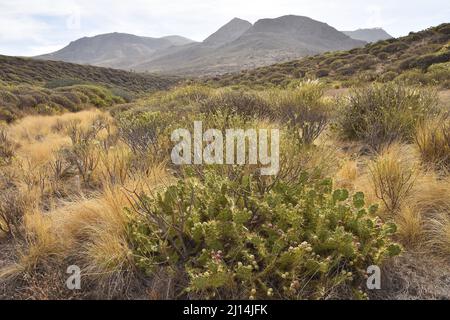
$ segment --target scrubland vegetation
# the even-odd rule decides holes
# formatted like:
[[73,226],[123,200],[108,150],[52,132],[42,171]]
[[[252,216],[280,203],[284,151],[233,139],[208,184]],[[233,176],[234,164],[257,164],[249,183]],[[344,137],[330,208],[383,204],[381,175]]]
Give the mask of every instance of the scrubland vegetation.
[[[386,266],[387,279],[402,277],[410,261],[400,262],[406,254],[427,255],[435,268],[447,272],[450,253],[450,181],[448,175],[448,105],[437,100],[434,89],[408,87],[392,83],[358,88],[342,97],[327,97],[325,85],[311,80],[286,89],[274,88],[263,91],[239,90],[228,88],[214,89],[198,85],[184,86],[124,105],[118,105],[107,110],[93,109],[50,116],[28,116],[2,127],[0,137],[2,200],[0,210],[0,229],[2,233],[2,264],[0,274],[3,297],[40,298],[166,298],[314,299],[378,297],[365,288],[366,268],[371,265]],[[273,177],[260,176],[255,165],[235,166],[175,166],[170,162],[171,130],[191,126],[193,121],[200,119],[210,128],[276,127],[282,129],[280,173]],[[445,282],[417,294],[414,284],[402,283],[402,290],[413,297],[446,298]],[[65,288],[66,268],[74,263],[82,269],[82,291],[70,291]],[[395,297],[397,293],[385,282],[384,296]],[[396,262],[399,270],[388,268]],[[416,265],[424,270],[430,266]],[[426,278],[433,283],[439,279]]]
[[450,25],[446,23],[417,33],[411,33],[405,37],[381,41],[348,51],[336,52],[331,52],[288,62],[241,72],[237,74],[229,74],[206,80],[206,82],[216,86],[241,85],[252,87],[277,86],[286,86],[290,83],[299,79],[307,79],[316,78],[325,81],[338,88],[343,87],[349,87],[363,83],[369,83],[374,81],[384,83],[394,80],[412,85],[434,85],[449,89],[449,67],[450,54],[448,41],[450,37]]
[[[362,49],[399,56],[398,41],[422,54],[415,61],[434,61],[422,70],[443,70],[443,75],[430,86],[407,81],[404,71],[389,80],[370,83],[351,78],[357,85],[337,95],[332,93],[335,83],[327,80],[288,80],[285,85],[248,86],[244,85],[220,87],[201,84],[185,84],[169,89],[131,97],[110,87],[75,83],[17,84],[6,80],[0,87],[1,126],[0,137],[0,298],[54,299],[112,298],[129,299],[448,299],[450,295],[450,169],[449,100],[440,92],[448,81],[448,62],[424,57],[430,52],[415,44],[417,40],[437,50],[448,33],[448,24],[398,40],[383,42],[350,51],[348,55],[363,54]],[[204,128],[277,128],[281,130],[280,151],[280,170],[276,176],[261,176],[257,165],[174,165],[170,159],[172,130],[182,128],[192,129],[193,121],[202,120]],[[382,290],[366,290],[367,266],[376,265],[382,267]],[[82,289],[73,291],[66,288],[67,268],[70,264],[81,267]]]
[[125,89],[132,92],[144,92],[167,89],[178,80],[173,77],[136,73],[114,69],[98,67],[55,61],[45,61],[23,58],[4,56],[0,55],[0,80],[10,83],[17,84],[29,84],[46,86],[51,88],[76,84],[97,84],[110,87]]
[[37,60],[4,56],[0,56],[0,121],[12,122],[26,115],[35,114],[51,115],[66,112],[74,112],[93,107],[101,108],[110,107],[115,104],[129,102],[140,96],[160,90],[168,89],[180,80],[173,77],[164,77],[147,74],[140,74],[118,70],[53,61],[41,61]]

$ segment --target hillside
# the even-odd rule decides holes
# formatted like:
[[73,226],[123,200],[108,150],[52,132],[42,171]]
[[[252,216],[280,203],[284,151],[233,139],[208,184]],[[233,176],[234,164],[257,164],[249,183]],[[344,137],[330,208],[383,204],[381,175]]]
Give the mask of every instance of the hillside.
[[177,80],[172,77],[165,77],[147,74],[142,74],[107,68],[96,67],[63,62],[51,61],[46,61],[24,58],[12,57],[0,55],[0,80],[6,82],[45,85],[50,82],[82,82],[95,83],[113,87],[119,87],[134,92],[148,91],[165,89],[174,84]]
[[174,78],[134,73],[118,70],[62,62],[44,61],[4,56],[0,56],[0,123],[4,121],[9,123],[28,115],[41,114],[46,115],[59,114],[63,112],[74,112],[95,107],[100,108],[107,108],[122,103],[130,102],[136,97],[144,93],[167,89],[176,83],[178,79]]
[[365,42],[354,40],[326,24],[306,17],[289,15],[273,19],[260,19],[251,27],[248,22],[235,18],[201,43],[190,45],[186,47],[174,48],[158,58],[133,66],[135,70],[177,74],[182,74],[191,76],[220,74],[258,67],[331,50],[343,50],[363,46]]
[[384,30],[381,28],[373,28],[369,29],[360,29],[353,31],[341,31],[345,34],[354,39],[358,40],[367,41],[365,42],[371,43],[383,40],[387,40],[393,38],[393,37]]
[[367,45],[362,48],[357,48],[347,51],[329,52],[301,59],[245,71],[210,78],[206,81],[219,86],[241,84],[252,86],[257,85],[285,85],[294,80],[301,79],[322,78],[328,81],[338,81],[345,84],[347,81],[350,85],[355,81],[389,81],[399,77],[406,81],[424,84],[431,84],[438,83],[442,86],[446,87],[450,86],[449,80],[450,42],[450,24],[446,23],[417,33],[411,33],[407,36],[395,39],[390,39]]
[[273,19],[260,19],[253,25],[249,22],[236,17],[208,37],[201,43],[191,42],[186,39],[181,41],[179,36],[176,42],[173,37],[157,38],[145,38],[126,34],[114,33],[88,38],[83,38],[73,42],[65,48],[55,53],[37,57],[41,59],[59,60],[103,66],[136,71],[195,76],[202,75],[212,75],[238,71],[290,60],[309,55],[334,50],[345,50],[363,46],[365,42],[353,39],[324,23],[306,17],[289,15]]
[[159,50],[163,50],[175,46],[184,45],[194,42],[184,37],[176,36],[171,36],[160,38],[142,37],[134,35],[121,33],[110,33],[89,37],[85,37],[72,42],[64,48],[56,52],[35,57],[39,59],[61,61],[83,64],[87,64],[105,67],[111,67],[119,69],[129,69],[137,61],[141,61],[149,58]]
[[237,18],[235,18],[226,24],[218,30],[203,41],[204,44],[211,45],[222,45],[233,41],[239,38],[243,34],[251,28],[252,28],[252,24],[250,22]]

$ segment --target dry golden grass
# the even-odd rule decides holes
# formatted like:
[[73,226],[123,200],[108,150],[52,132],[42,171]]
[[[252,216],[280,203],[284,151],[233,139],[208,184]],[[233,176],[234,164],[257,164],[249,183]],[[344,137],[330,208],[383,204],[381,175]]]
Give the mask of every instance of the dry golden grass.
[[[398,235],[402,243],[409,248],[424,249],[443,257],[449,257],[450,239],[449,233],[450,227],[450,178],[441,176],[432,171],[420,166],[412,146],[393,145],[376,158],[369,166],[370,170],[369,178],[371,183],[372,191],[384,205],[384,214],[393,219],[398,226]],[[370,195],[371,191],[360,187],[365,193]]]
[[[9,137],[14,143],[14,158],[0,169],[2,176],[0,188],[22,195],[29,195],[25,206],[21,208],[23,215],[22,227],[19,231],[22,245],[15,247],[17,257],[14,262],[0,268],[0,282],[20,278],[24,274],[31,275],[48,270],[63,270],[73,263],[81,268],[84,281],[89,285],[89,294],[98,297],[127,297],[136,279],[136,266],[129,242],[127,225],[131,216],[123,209],[130,206],[130,199],[134,193],[144,191],[148,194],[172,182],[172,177],[168,174],[164,161],[158,162],[139,157],[139,165],[135,164],[136,159],[128,146],[117,138],[115,126],[110,116],[100,111],[94,110],[58,116],[42,117],[27,117],[5,129]],[[431,167],[427,172],[420,164],[421,155],[413,145],[393,144],[375,156],[361,152],[361,144],[345,148],[326,131],[312,145],[300,148],[292,143],[287,142],[281,155],[282,173],[296,178],[295,170],[319,171],[320,175],[333,177],[338,187],[364,192],[367,203],[380,203],[382,208],[380,213],[386,219],[393,219],[398,226],[398,239],[410,250],[421,249],[445,258],[450,256],[450,177],[441,172],[437,175]],[[79,156],[76,160],[82,161],[84,157],[95,159],[96,164],[85,173],[90,177],[84,181],[81,171],[72,165],[69,171],[69,156]],[[436,143],[432,144],[428,141],[433,126],[431,122],[418,133],[427,148],[426,153],[434,156],[441,151]],[[262,120],[257,124],[264,128],[274,128],[280,124]],[[202,92],[193,91],[185,93],[193,100],[201,98]],[[73,154],[75,144],[81,148],[86,153]],[[101,121],[98,131],[92,129]],[[424,150],[419,147],[423,160]]]
[[353,187],[359,175],[358,161],[349,159],[348,159],[343,162],[343,163],[341,167],[337,172],[335,177],[336,181],[336,184],[341,188],[353,189]]
[[395,218],[395,221],[398,227],[398,234],[403,244],[409,248],[414,248],[422,244],[424,234],[423,227],[423,219],[421,213],[415,210],[408,206],[404,206],[399,212]]
[[[23,273],[31,274],[41,270],[40,266],[65,270],[70,263],[80,266],[82,273],[95,289],[90,293],[111,297],[119,293],[123,294],[133,277],[134,264],[127,240],[127,222],[129,218],[124,209],[129,203],[130,192],[155,188],[167,182],[164,164],[160,164],[145,172],[130,172],[129,164],[132,154],[127,146],[115,138],[115,129],[109,115],[96,110],[58,116],[42,117],[27,117],[15,124],[7,127],[8,137],[17,144],[15,156],[9,166],[1,168],[2,176],[9,176],[9,183],[17,188],[14,193],[34,195],[24,208],[22,227],[20,231],[24,243],[16,248],[18,258],[15,263],[3,267],[0,272],[0,280],[20,278]],[[83,185],[80,174],[75,171],[66,172],[67,160],[60,150],[73,148],[74,143],[80,143],[89,136],[91,145],[88,150],[99,160],[92,173],[92,182],[88,185]],[[91,132],[100,120],[102,124],[93,137]]]
[[418,172],[416,160],[414,156],[414,151],[410,148],[404,145],[398,144],[392,144],[386,148],[369,164],[369,168],[371,179],[376,196],[382,201],[388,214],[394,214],[399,211],[404,200],[408,197],[413,186]]
[[62,115],[52,116],[30,116],[22,119],[9,127],[8,131],[13,139],[20,140],[21,142],[28,141],[32,142],[38,140],[44,136],[49,137],[53,132],[63,131],[68,125],[68,124],[74,121],[78,122],[85,128],[90,126],[95,118],[99,116],[105,115],[105,113],[96,109],[84,111],[76,113],[66,113]]
[[443,169],[450,170],[450,119],[446,117],[440,117],[442,118],[429,119],[419,124],[416,130],[416,142],[424,162],[433,166],[438,169]]
[[20,273],[33,271],[40,265],[52,266],[65,269],[71,264],[77,265],[81,268],[84,280],[96,287],[91,293],[100,296],[114,297],[118,294],[124,294],[133,279],[135,271],[132,254],[127,241],[127,223],[131,216],[123,209],[129,205],[130,190],[140,190],[157,187],[166,180],[165,173],[161,168],[156,168],[151,174],[134,181],[125,187],[116,185],[108,187],[90,199],[81,198],[65,204],[52,211],[46,212],[35,210],[25,214],[24,231],[27,241],[27,246],[19,252],[20,259],[12,266],[8,266],[0,271],[0,277],[11,278],[14,274],[16,278]]
[[367,203],[378,203],[382,206],[379,212],[385,219],[393,219],[398,227],[397,235],[402,244],[410,250],[419,250],[434,254],[441,257],[449,257],[450,239],[449,235],[450,225],[450,178],[437,173],[428,167],[420,165],[420,153],[411,145],[393,144],[374,157],[366,156],[355,159],[349,158],[342,161],[339,169],[334,176],[336,186],[364,192]]
[[408,205],[414,213],[415,216],[420,215],[421,222],[422,245],[432,249],[436,254],[444,256],[450,257],[450,177],[442,178],[431,172],[426,172],[419,177],[413,190],[411,196],[408,200]]

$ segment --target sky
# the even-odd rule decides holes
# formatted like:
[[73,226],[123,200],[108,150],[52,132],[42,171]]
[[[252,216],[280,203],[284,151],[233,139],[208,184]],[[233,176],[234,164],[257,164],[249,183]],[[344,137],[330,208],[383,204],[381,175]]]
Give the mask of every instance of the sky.
[[0,0],[0,54],[22,56],[30,56],[52,52],[62,48],[78,38],[112,32],[124,32],[142,36],[157,37],[177,34],[200,42],[234,17],[239,17],[253,23],[262,18],[273,18],[289,14],[306,16],[327,23],[339,30],[352,30],[360,28],[381,27],[395,37],[406,35],[411,31],[417,31],[446,22],[450,22],[450,0],[287,0],[229,0],[225,1],[213,0],[58,0]]

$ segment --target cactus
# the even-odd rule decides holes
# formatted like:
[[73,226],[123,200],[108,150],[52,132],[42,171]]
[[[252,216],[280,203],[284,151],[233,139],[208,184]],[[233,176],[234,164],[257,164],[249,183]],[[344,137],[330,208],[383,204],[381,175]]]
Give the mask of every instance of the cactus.
[[269,192],[258,192],[258,181],[251,176],[244,176],[240,179],[230,180],[208,170],[202,180],[194,176],[179,181],[162,192],[152,196],[141,194],[135,195],[132,209],[138,213],[129,226],[130,239],[138,266],[150,275],[163,266],[171,270],[181,270],[188,280],[188,286],[178,293],[202,298],[209,297],[239,298],[284,299],[326,298],[332,289],[344,284],[350,285],[356,289],[363,279],[368,266],[381,263],[384,259],[399,253],[400,247],[389,239],[396,229],[394,225],[382,222],[375,215],[376,207],[372,206],[366,209],[363,192],[350,196],[348,190],[332,190],[332,180],[314,181],[305,174],[297,183],[277,181]]

